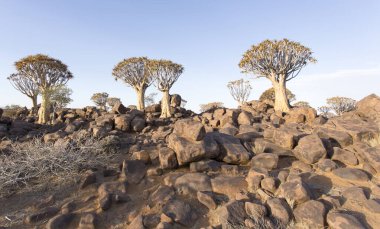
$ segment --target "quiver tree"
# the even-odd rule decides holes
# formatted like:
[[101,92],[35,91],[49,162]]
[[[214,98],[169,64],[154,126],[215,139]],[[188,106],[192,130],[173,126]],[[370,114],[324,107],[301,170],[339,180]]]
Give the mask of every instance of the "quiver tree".
[[[269,100],[270,101],[274,102],[275,100],[275,91],[273,87],[271,87],[262,93],[259,99],[259,101]],[[296,100],[296,96],[288,89],[286,89],[286,95],[289,103],[295,100]]]
[[106,110],[107,101],[109,94],[105,92],[100,92],[102,93],[94,93],[91,98],[91,99],[94,103],[99,109]]
[[32,101],[33,106],[33,110],[36,111],[37,107],[37,98],[39,94],[39,90],[37,85],[29,78],[19,74],[11,74],[8,78],[8,79],[14,88],[31,99]]
[[327,103],[332,110],[338,115],[340,115],[346,112],[352,111],[356,109],[356,101],[353,99],[345,97],[341,97],[338,96],[330,98],[327,99]]
[[234,81],[230,81],[227,85],[227,86],[229,89],[230,93],[234,99],[236,101],[240,104],[238,105],[243,105],[247,100],[250,94],[252,88],[249,81],[246,81],[242,79]]
[[145,57],[132,57],[134,58],[125,59],[117,64],[114,68],[112,73],[116,80],[120,79],[130,86],[134,88],[136,92],[137,96],[137,109],[142,111],[145,107],[144,97],[146,89],[152,84],[153,80],[150,69],[150,60]]
[[312,57],[312,51],[306,47],[297,42],[290,41],[286,39],[281,40],[266,40],[257,45],[253,45],[250,49],[245,52],[238,66],[242,69],[242,73],[251,73],[259,77],[266,77],[271,81],[275,92],[275,104],[274,106],[275,110],[285,112],[289,111],[290,107],[286,94],[286,83],[297,76],[303,67],[310,62],[314,63],[317,60]]
[[58,60],[45,55],[37,54],[39,55],[31,55],[24,58],[16,62],[15,65],[17,72],[16,74],[29,79],[36,84],[38,88],[42,98],[41,107],[39,111],[39,116],[38,123],[44,124],[49,121],[50,105],[50,99],[51,91],[58,85],[63,85],[67,83],[67,81],[73,78],[72,73],[68,69],[67,65]]
[[155,81],[154,81],[157,88],[163,93],[163,97],[161,103],[161,118],[166,118],[171,117],[170,102],[170,98],[169,91],[172,86],[183,72],[184,68],[182,65],[174,63],[169,60],[152,60],[151,63],[152,76],[154,77]]
[[117,104],[121,104],[121,102],[120,98],[114,97],[108,97],[106,102],[109,107],[112,108]]
[[70,96],[72,95],[73,91],[65,85],[60,85],[52,89],[50,99],[53,104],[54,109],[60,109],[65,107],[70,103],[73,101]]
[[295,107],[303,107],[310,108],[311,107],[309,103],[305,101],[299,101],[297,102],[296,102],[292,105]]

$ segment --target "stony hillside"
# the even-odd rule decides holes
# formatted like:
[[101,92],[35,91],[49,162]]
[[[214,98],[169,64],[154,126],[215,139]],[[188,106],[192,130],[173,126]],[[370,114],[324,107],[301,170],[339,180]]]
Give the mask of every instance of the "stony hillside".
[[[79,166],[74,177],[67,176],[69,182],[49,180],[48,185],[42,186],[43,178],[35,177],[24,179],[28,174],[19,173],[17,177],[23,182],[15,182],[15,186],[2,185],[0,204],[0,228],[78,228],[82,229],[99,228],[129,228],[133,229],[154,228],[325,228],[378,228],[380,221],[380,180],[377,174],[380,170],[380,96],[370,95],[359,101],[356,110],[330,119],[317,115],[313,108],[294,108],[288,113],[275,112],[270,102],[251,102],[237,109],[220,108],[197,114],[179,107],[174,101],[174,116],[169,119],[160,119],[160,105],[154,105],[146,108],[144,112],[129,109],[120,104],[116,105],[111,112],[104,112],[92,107],[62,110],[56,114],[56,124],[52,126],[34,124],[35,119],[20,113],[19,118],[14,120],[4,117],[0,121],[0,153],[3,164],[15,151],[15,144],[26,144],[37,140],[54,148],[67,149],[82,139],[92,138],[113,150],[109,161],[101,161],[93,166]],[[8,174],[9,170],[3,169],[1,176]]]

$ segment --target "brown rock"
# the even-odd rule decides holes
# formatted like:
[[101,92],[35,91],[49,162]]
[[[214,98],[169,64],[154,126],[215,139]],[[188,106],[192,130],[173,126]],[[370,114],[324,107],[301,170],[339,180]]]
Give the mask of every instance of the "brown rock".
[[285,200],[277,198],[271,198],[273,199],[269,199],[266,203],[268,206],[269,211],[272,217],[273,217],[279,221],[283,224],[287,225],[290,220],[292,215],[291,214],[291,210],[289,206],[286,202]]
[[352,181],[360,181],[364,182],[369,180],[369,178],[367,174],[363,171],[359,169],[353,168],[338,168],[333,171],[333,174],[343,179],[349,180]]
[[204,205],[211,210],[215,210],[217,208],[217,204],[214,199],[212,195],[212,193],[206,192],[202,192],[198,191],[197,194],[198,201]]
[[329,226],[333,229],[364,229],[367,227],[365,227],[353,216],[346,213],[344,213],[336,211],[330,211],[327,215],[327,222]]
[[270,170],[277,168],[279,158],[278,155],[271,153],[263,153],[253,157],[251,160],[251,166],[254,168],[261,168],[265,169]]
[[354,166],[358,164],[358,161],[356,155],[352,152],[345,149],[342,149],[338,147],[335,147],[333,148],[334,152],[331,158],[333,160],[339,161],[343,163],[344,164]]
[[300,160],[306,163],[311,164],[312,164],[325,157],[327,153],[325,148],[321,140],[317,135],[313,134],[314,135],[309,135],[304,137],[299,140],[297,147],[295,147],[294,152],[293,150],[295,156]]
[[178,165],[176,154],[173,150],[167,147],[161,147],[163,148],[159,148],[159,157],[160,165],[162,169],[173,169],[177,167]]
[[320,202],[315,200],[310,200],[306,202],[297,206],[293,213],[297,222],[300,223],[305,223],[310,226],[313,226],[317,228],[323,228],[324,226],[324,219],[326,214],[324,205]]
[[185,138],[189,139],[193,141],[198,141],[202,140],[205,136],[206,132],[204,127],[201,122],[198,122],[191,119],[184,119],[177,121],[174,125],[174,133],[183,138]]

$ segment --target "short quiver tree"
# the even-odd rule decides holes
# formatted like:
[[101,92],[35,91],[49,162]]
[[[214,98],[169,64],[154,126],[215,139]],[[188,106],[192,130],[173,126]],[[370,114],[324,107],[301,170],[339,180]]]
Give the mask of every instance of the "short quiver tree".
[[336,97],[328,98],[327,101],[328,106],[338,115],[341,115],[346,112],[352,111],[356,109],[356,101],[353,99],[345,97],[341,97],[337,96]]
[[51,92],[56,86],[61,85],[65,85],[73,76],[66,65],[59,60],[50,57],[46,55],[36,54],[38,55],[31,55],[21,59],[15,63],[17,74],[28,78],[36,84],[41,94],[42,99],[38,122],[44,124],[49,121],[50,107],[50,100]]
[[303,67],[310,62],[316,62],[316,59],[312,55],[312,51],[306,47],[297,42],[290,41],[286,39],[281,40],[266,40],[257,45],[253,45],[250,49],[245,52],[238,66],[242,69],[242,73],[251,73],[259,77],[266,77],[271,81],[275,92],[275,103],[274,107],[276,111],[288,112],[290,108],[289,102],[286,95],[286,83],[297,76]]
[[37,99],[39,94],[39,90],[38,85],[33,82],[29,77],[24,76],[20,74],[12,74],[6,79],[8,79],[14,88],[31,99],[32,101],[33,106],[33,110],[37,110]]
[[106,110],[107,101],[109,94],[105,92],[100,92],[102,93],[94,93],[91,98],[91,99],[94,103],[99,109]]
[[144,103],[145,93],[146,89],[152,84],[153,78],[150,69],[150,60],[145,57],[132,57],[134,58],[125,59],[117,64],[114,68],[112,74],[116,80],[121,80],[131,87],[135,89],[137,96],[137,109],[142,111],[145,107],[145,101]]
[[242,79],[234,81],[230,81],[227,85],[227,86],[229,89],[230,93],[234,99],[236,101],[240,104],[238,105],[243,105],[247,100],[250,94],[252,88],[249,81],[246,81]]
[[155,84],[158,89],[163,93],[163,97],[161,103],[161,118],[166,118],[171,117],[170,101],[170,97],[169,92],[174,83],[178,80],[179,76],[183,73],[184,67],[169,60],[152,60],[151,63],[152,74],[155,80]]
[[[268,89],[261,94],[259,100],[260,101],[268,100],[274,102],[275,100],[275,91],[273,87],[272,87]],[[289,103],[294,101],[296,100],[296,96],[288,89],[286,89],[286,93],[287,97]]]

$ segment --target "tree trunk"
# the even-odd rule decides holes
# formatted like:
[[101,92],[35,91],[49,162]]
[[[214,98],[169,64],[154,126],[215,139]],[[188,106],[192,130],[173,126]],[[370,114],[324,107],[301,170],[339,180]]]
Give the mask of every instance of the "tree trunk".
[[135,91],[136,89],[137,97],[137,109],[141,111],[143,111],[145,108],[145,90],[144,88],[140,89],[136,88]]
[[39,109],[38,116],[39,116],[38,123],[42,124],[46,124],[49,120],[50,108],[50,100],[49,96],[50,96],[48,92],[47,91],[43,91],[41,94],[42,98],[40,110]]
[[281,82],[272,82],[273,87],[275,92],[275,103],[274,107],[275,111],[288,112],[289,112],[290,108],[289,102],[286,93],[286,84],[287,83],[279,81]]
[[35,115],[35,113],[36,115],[38,111],[37,110],[37,105],[38,107],[37,100],[37,96],[28,96],[32,101],[33,107],[32,105],[31,114]]
[[171,117],[170,102],[169,90],[165,90],[167,91],[163,91],[163,97],[161,103],[161,114],[160,118],[166,118]]

